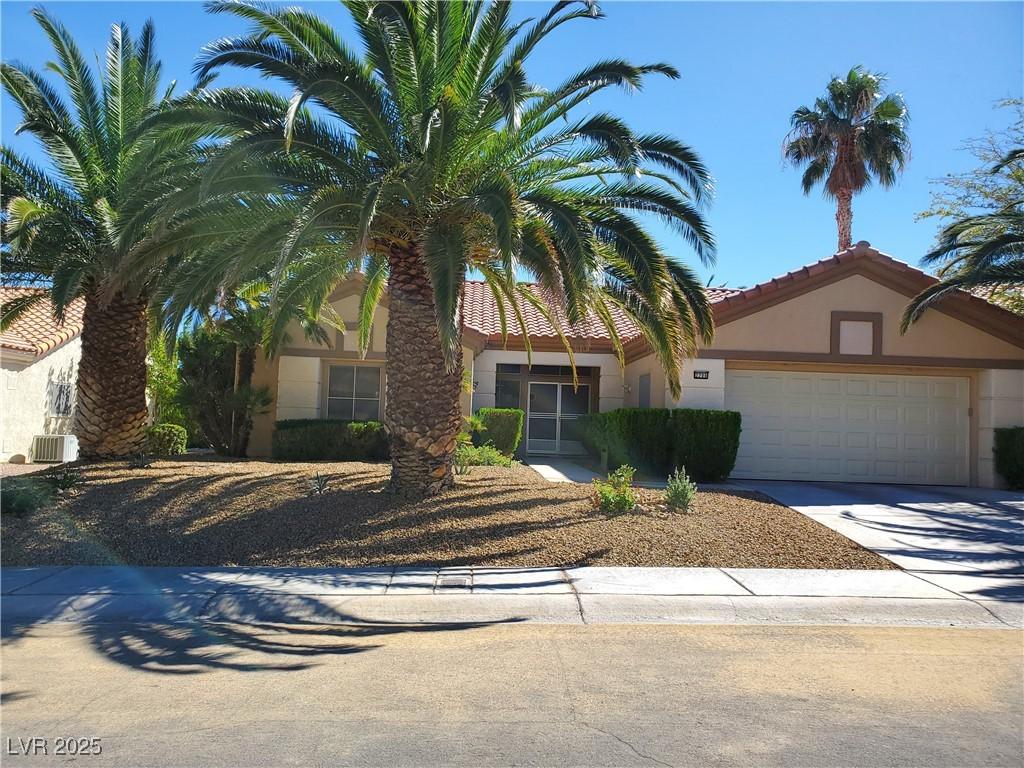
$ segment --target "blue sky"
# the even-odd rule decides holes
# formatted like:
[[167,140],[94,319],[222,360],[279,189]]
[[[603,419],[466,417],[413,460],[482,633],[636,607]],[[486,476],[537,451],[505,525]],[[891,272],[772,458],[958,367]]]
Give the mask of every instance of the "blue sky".
[[[780,147],[793,109],[819,96],[830,76],[858,64],[889,74],[891,88],[904,94],[911,116],[912,159],[906,173],[894,189],[870,188],[854,200],[854,240],[864,239],[900,259],[915,264],[933,241],[938,226],[934,220],[914,222],[914,215],[928,207],[931,180],[972,167],[972,157],[959,149],[965,140],[1009,124],[1009,112],[993,108],[998,99],[1021,96],[1024,79],[1024,4],[1014,3],[605,2],[606,20],[568,25],[529,61],[532,81],[549,86],[591,61],[607,57],[669,62],[683,72],[681,81],[651,80],[643,92],[599,97],[590,107],[616,110],[638,130],[670,132],[699,151],[716,178],[717,195],[707,214],[719,243],[718,265],[700,272],[716,284],[749,285],[832,254],[836,240],[833,205],[817,193],[801,194],[798,171],[783,166]],[[51,2],[44,5],[63,20],[87,53],[102,53],[110,23],[124,19],[136,33],[147,16],[154,19],[166,76],[190,85],[193,56],[205,42],[246,29],[239,19],[210,16],[196,2]],[[2,57],[41,67],[51,56],[50,48],[29,14],[31,3],[4,1],[0,7]],[[30,138],[14,136],[17,113],[5,95],[2,116],[2,142],[31,155],[37,151]],[[335,2],[301,2],[347,30],[344,10]],[[679,258],[694,263],[692,253],[668,232],[660,232],[663,243]],[[232,71],[221,75],[220,83],[254,83],[252,75]],[[519,2],[520,17],[544,12],[547,4]]]

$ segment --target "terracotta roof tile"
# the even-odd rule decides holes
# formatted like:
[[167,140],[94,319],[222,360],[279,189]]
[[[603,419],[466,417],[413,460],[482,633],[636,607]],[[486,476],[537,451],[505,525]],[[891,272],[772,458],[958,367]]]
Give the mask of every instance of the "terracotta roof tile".
[[[35,304],[18,318],[8,329],[0,334],[0,348],[7,349],[39,356],[76,337],[81,333],[83,323],[84,299],[76,299],[68,306],[64,323],[58,323],[53,316],[52,305],[48,299]],[[5,304],[13,299],[23,296],[44,293],[43,289],[19,287],[0,287],[0,302]]]
[[[497,302],[493,293],[486,283],[479,281],[467,281],[465,288],[464,315],[464,326],[490,337],[501,336],[501,325]],[[608,331],[595,315],[591,314],[580,323],[570,327],[560,302],[549,296],[538,285],[532,284],[528,287],[541,301],[554,317],[565,333],[570,339],[611,340]],[[536,307],[524,299],[520,305],[529,336],[533,338],[558,338],[558,332]],[[624,343],[640,337],[640,331],[623,312],[613,308],[611,312],[619,338]],[[520,336],[520,332],[514,315],[506,303],[506,324],[508,335],[512,337]],[[736,292],[732,288],[706,288],[706,292],[713,303]]]

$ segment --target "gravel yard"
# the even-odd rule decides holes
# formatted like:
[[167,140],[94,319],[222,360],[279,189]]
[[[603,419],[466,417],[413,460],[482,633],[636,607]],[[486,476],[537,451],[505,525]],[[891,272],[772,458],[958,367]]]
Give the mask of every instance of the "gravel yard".
[[[2,565],[80,564],[325,566],[482,564],[500,566],[606,565],[816,568],[892,568],[890,563],[824,527],[755,493],[700,491],[693,509],[684,515],[656,510],[661,492],[641,491],[652,510],[608,518],[592,510],[586,486],[546,483],[531,468],[476,467],[449,492],[421,502],[399,502],[383,490],[390,466],[364,463],[300,463],[190,458],[160,461],[145,469],[128,469],[123,462],[81,466],[86,481],[49,510],[22,518],[3,516]],[[329,481],[324,495],[310,494],[309,481],[318,473]]]

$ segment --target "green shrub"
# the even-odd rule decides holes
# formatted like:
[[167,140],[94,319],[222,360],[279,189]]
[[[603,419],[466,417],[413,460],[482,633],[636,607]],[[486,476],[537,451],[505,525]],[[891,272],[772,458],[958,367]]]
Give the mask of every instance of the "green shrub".
[[525,417],[524,411],[520,409],[508,408],[482,408],[477,411],[476,416],[483,424],[483,433],[482,442],[489,442],[498,450],[506,456],[513,456],[520,445]]
[[30,514],[51,504],[53,500],[53,489],[49,484],[34,478],[15,478],[4,479],[0,493],[0,513],[21,516]]
[[677,466],[686,466],[693,479],[701,481],[717,481],[725,479],[733,469],[739,444],[741,417],[738,412],[694,409],[652,409],[626,408],[607,412],[590,414],[583,421],[583,442],[590,452],[599,457],[604,455],[611,469],[629,463],[657,476],[665,476]]
[[1009,428],[996,428],[995,433],[995,464],[997,472],[1004,478],[1010,488],[1016,490],[1024,489],[1024,427],[1013,427]]
[[185,454],[187,447],[187,432],[185,428],[174,424],[165,423],[146,427],[146,434],[147,452],[154,455],[165,456]]
[[593,500],[596,508],[606,515],[618,515],[630,512],[636,507],[636,498],[632,483],[635,469],[627,465],[623,465],[608,474],[607,480],[594,479],[594,485]]
[[298,461],[309,460],[364,461],[379,461],[389,457],[387,436],[382,424],[374,421],[350,421],[318,419],[277,420],[272,440],[272,456],[276,459]]
[[495,466],[510,467],[516,463],[514,459],[506,455],[490,444],[479,446],[460,441],[456,448],[454,462],[458,474],[465,474],[463,468],[474,466]]
[[698,490],[696,484],[691,481],[684,468],[677,468],[668,478],[666,488],[666,503],[670,509],[684,512],[689,510]]

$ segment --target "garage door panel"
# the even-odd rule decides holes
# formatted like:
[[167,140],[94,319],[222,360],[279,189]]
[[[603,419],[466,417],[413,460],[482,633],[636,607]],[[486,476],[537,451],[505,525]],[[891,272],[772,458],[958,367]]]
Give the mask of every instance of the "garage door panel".
[[734,477],[958,484],[968,482],[968,380],[960,378],[776,372],[726,370],[726,407],[743,414],[743,429]]

